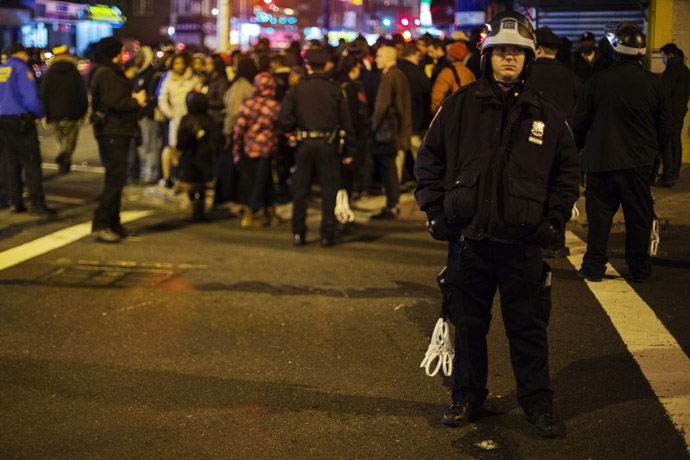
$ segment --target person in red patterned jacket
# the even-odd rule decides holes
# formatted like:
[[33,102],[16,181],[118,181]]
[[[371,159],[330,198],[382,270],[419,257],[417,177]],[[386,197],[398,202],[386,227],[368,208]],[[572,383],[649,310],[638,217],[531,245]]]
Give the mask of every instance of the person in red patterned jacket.
[[239,200],[244,206],[241,228],[252,228],[261,227],[264,223],[263,216],[265,215],[270,226],[278,225],[281,221],[275,210],[273,203],[273,192],[271,159],[277,153],[280,133],[277,122],[281,104],[275,99],[277,84],[268,72],[261,72],[254,78],[254,91],[252,96],[244,101],[240,108],[238,118],[233,130],[233,150],[234,160],[240,169],[239,192]]

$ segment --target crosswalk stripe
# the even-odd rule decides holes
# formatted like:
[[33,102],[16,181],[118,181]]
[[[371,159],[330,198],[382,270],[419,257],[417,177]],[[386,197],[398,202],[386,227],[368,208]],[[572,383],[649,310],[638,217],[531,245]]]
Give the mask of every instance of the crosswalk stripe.
[[[610,264],[607,268],[607,275],[613,274],[617,278],[596,282],[586,282],[588,286],[610,318],[613,324],[668,414],[673,424],[684,438],[688,450],[690,453],[690,360],[674,338],[664,326],[651,309]],[[569,230],[566,234],[566,243],[572,252],[568,258],[571,264],[579,270],[586,248],[586,243]]]
[[[10,249],[0,253],[0,271],[20,263],[71,243],[80,239],[90,234],[93,222],[89,221],[67,228],[63,229],[51,234]],[[125,211],[120,214],[122,223],[130,222],[150,215],[153,211]]]

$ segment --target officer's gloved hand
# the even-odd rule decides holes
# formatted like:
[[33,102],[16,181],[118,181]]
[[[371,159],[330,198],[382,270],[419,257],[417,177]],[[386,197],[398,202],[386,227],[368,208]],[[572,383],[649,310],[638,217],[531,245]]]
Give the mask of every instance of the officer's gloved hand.
[[437,212],[433,213],[428,213],[429,231],[432,237],[437,240],[443,241],[447,241],[449,232],[447,221],[446,217],[444,212]]
[[542,220],[535,230],[533,234],[528,237],[528,241],[536,242],[540,244],[542,248],[547,248],[555,236],[557,228],[559,227],[559,223],[557,221],[550,219]]

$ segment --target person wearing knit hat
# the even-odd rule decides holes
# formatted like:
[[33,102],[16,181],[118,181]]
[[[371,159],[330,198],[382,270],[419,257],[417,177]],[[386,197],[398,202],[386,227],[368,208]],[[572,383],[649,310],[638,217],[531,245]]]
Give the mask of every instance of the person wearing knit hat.
[[87,91],[82,77],[77,68],[77,58],[68,54],[67,46],[61,45],[51,49],[54,56],[44,77],[42,88],[42,98],[46,115],[46,121],[53,127],[59,153],[55,161],[58,165],[58,172],[64,175],[70,171],[72,155],[75,149],[80,127],[80,121],[86,114],[88,110]]
[[103,57],[108,59],[112,59],[118,56],[123,50],[123,42],[115,37],[111,36],[102,38],[98,43],[99,52]]
[[444,99],[465,84],[476,81],[475,75],[462,63],[468,52],[466,44],[460,41],[457,41],[448,46],[447,51],[448,56],[451,62],[440,72],[433,85],[431,95],[431,114],[436,112]]
[[137,117],[141,107],[146,106],[146,92],[142,90],[136,93],[131,92],[131,82],[126,78],[122,68],[123,56],[122,42],[114,37],[107,37],[100,40],[95,64],[91,68],[89,75],[89,85],[92,98],[92,122],[95,136],[98,142],[100,158],[105,168],[105,178],[103,191],[100,196],[99,204],[94,213],[92,228],[92,235],[98,242],[115,243],[128,235],[129,231],[123,227],[120,221],[120,211],[122,191],[127,179],[127,163],[131,140],[138,132]]
[[468,51],[467,47],[465,43],[460,41],[457,41],[448,46],[447,51],[451,58],[458,61],[462,61],[465,57],[467,55]]

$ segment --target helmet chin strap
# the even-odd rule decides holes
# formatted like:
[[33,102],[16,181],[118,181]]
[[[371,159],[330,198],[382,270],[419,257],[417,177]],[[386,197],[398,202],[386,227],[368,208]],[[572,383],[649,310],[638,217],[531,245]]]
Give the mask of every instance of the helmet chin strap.
[[509,82],[504,82],[497,80],[494,75],[494,81],[500,86],[501,86],[505,88],[511,88],[517,85],[523,81],[519,78],[516,79]]

